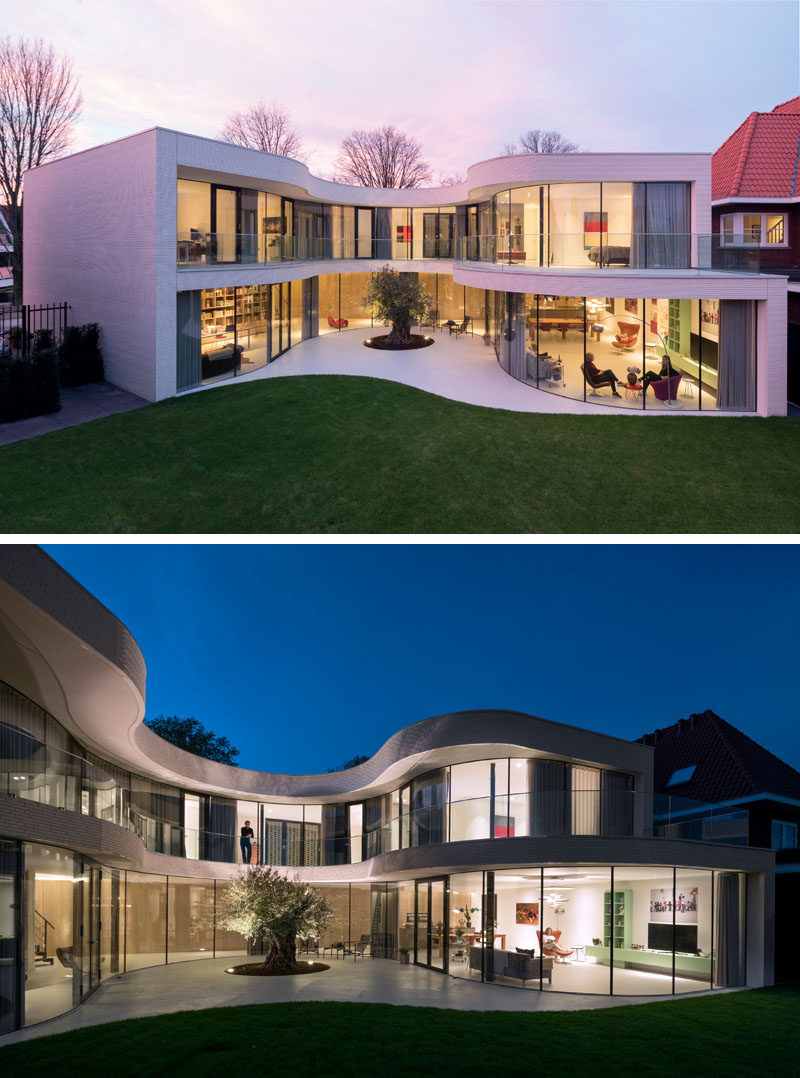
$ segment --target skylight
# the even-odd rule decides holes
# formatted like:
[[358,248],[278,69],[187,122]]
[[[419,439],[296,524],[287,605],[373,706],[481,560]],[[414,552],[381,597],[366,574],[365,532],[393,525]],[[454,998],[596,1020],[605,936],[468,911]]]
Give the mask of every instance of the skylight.
[[676,769],[672,774],[666,785],[669,787],[685,783],[691,780],[696,769],[697,765],[695,764],[687,767]]

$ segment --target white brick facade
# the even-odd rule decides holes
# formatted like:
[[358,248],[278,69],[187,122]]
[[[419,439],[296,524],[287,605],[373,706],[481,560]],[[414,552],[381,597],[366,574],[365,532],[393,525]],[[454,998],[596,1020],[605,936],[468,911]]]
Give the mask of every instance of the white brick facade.
[[[315,177],[298,161],[157,127],[49,164],[25,174],[25,302],[69,302],[72,322],[97,321],[102,327],[108,380],[149,400],[162,400],[176,393],[176,293],[183,290],[274,283],[333,273],[364,272],[383,264],[384,260],[339,261],[178,269],[176,262],[177,176],[348,205],[420,207],[474,203],[508,187],[551,182],[690,182],[692,234],[711,233],[711,154],[603,154],[525,155],[497,158],[470,166],[464,183],[441,189],[388,190],[351,187]],[[392,263],[399,271],[452,273],[456,283],[493,290],[561,295],[658,296],[665,298],[754,299],[758,304],[757,408],[760,415],[786,414],[786,285],[784,279],[698,271],[565,272],[436,261],[410,260]]]

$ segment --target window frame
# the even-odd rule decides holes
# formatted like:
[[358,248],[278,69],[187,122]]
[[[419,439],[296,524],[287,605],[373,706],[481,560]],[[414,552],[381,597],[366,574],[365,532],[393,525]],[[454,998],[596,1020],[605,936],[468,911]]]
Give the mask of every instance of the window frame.
[[[787,212],[751,211],[746,212],[721,213],[719,221],[719,240],[721,246],[727,248],[740,246],[753,247],[770,250],[788,248],[788,216]],[[783,240],[779,243],[771,243],[767,241],[767,218],[778,217],[782,218],[782,230]],[[759,229],[760,237],[758,241],[744,239],[744,217],[758,217],[760,222]],[[733,221],[733,229],[730,238],[726,235],[725,221]]]
[[[771,846],[772,850],[793,849],[798,848],[798,822],[771,819]],[[787,842],[786,838],[793,835],[793,841]]]

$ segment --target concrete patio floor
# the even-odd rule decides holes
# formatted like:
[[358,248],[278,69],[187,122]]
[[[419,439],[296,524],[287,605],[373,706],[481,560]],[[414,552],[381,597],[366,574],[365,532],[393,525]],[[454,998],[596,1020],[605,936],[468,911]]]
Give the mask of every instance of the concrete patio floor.
[[108,979],[83,1005],[61,1017],[0,1037],[0,1046],[33,1038],[125,1019],[209,1008],[278,1002],[324,1001],[365,1002],[462,1010],[524,1012],[571,1011],[647,1003],[704,994],[695,993],[672,996],[621,996],[581,995],[484,984],[385,959],[330,959],[330,970],[320,974],[280,978],[253,978],[228,975],[225,970],[243,959],[226,957],[155,966]]
[[435,342],[428,348],[416,348],[409,351],[383,351],[363,346],[368,337],[389,332],[381,326],[370,329],[355,329],[337,333],[325,333],[295,345],[277,359],[256,371],[198,387],[187,392],[203,392],[267,378],[279,378],[302,374],[351,374],[397,382],[452,400],[515,412],[533,412],[557,415],[615,415],[648,416],[659,415],[732,416],[746,413],[646,410],[575,400],[518,382],[499,367],[494,348],[485,345],[481,336],[466,335],[457,337],[438,330],[424,330]]
[[431,347],[400,352],[384,352],[365,347],[363,342],[369,337],[387,332],[382,326],[324,334],[299,343],[273,362],[249,374],[208,384],[189,392],[202,392],[267,378],[325,374],[368,376],[401,383],[459,402],[519,412],[561,414],[588,414],[644,416],[677,414],[706,416],[724,413],[627,409],[574,400],[517,382],[500,368],[493,348],[485,345],[482,337],[470,335],[456,337],[440,331],[424,331],[436,341]]

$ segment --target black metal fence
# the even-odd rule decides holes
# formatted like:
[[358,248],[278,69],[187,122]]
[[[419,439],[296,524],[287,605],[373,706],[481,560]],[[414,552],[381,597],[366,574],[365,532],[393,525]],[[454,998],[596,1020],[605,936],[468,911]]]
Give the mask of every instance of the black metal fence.
[[68,303],[54,305],[0,305],[0,356],[17,355],[29,355],[36,345],[36,336],[40,331],[47,330],[52,334],[52,342],[57,348],[62,343],[65,329],[68,323]]

